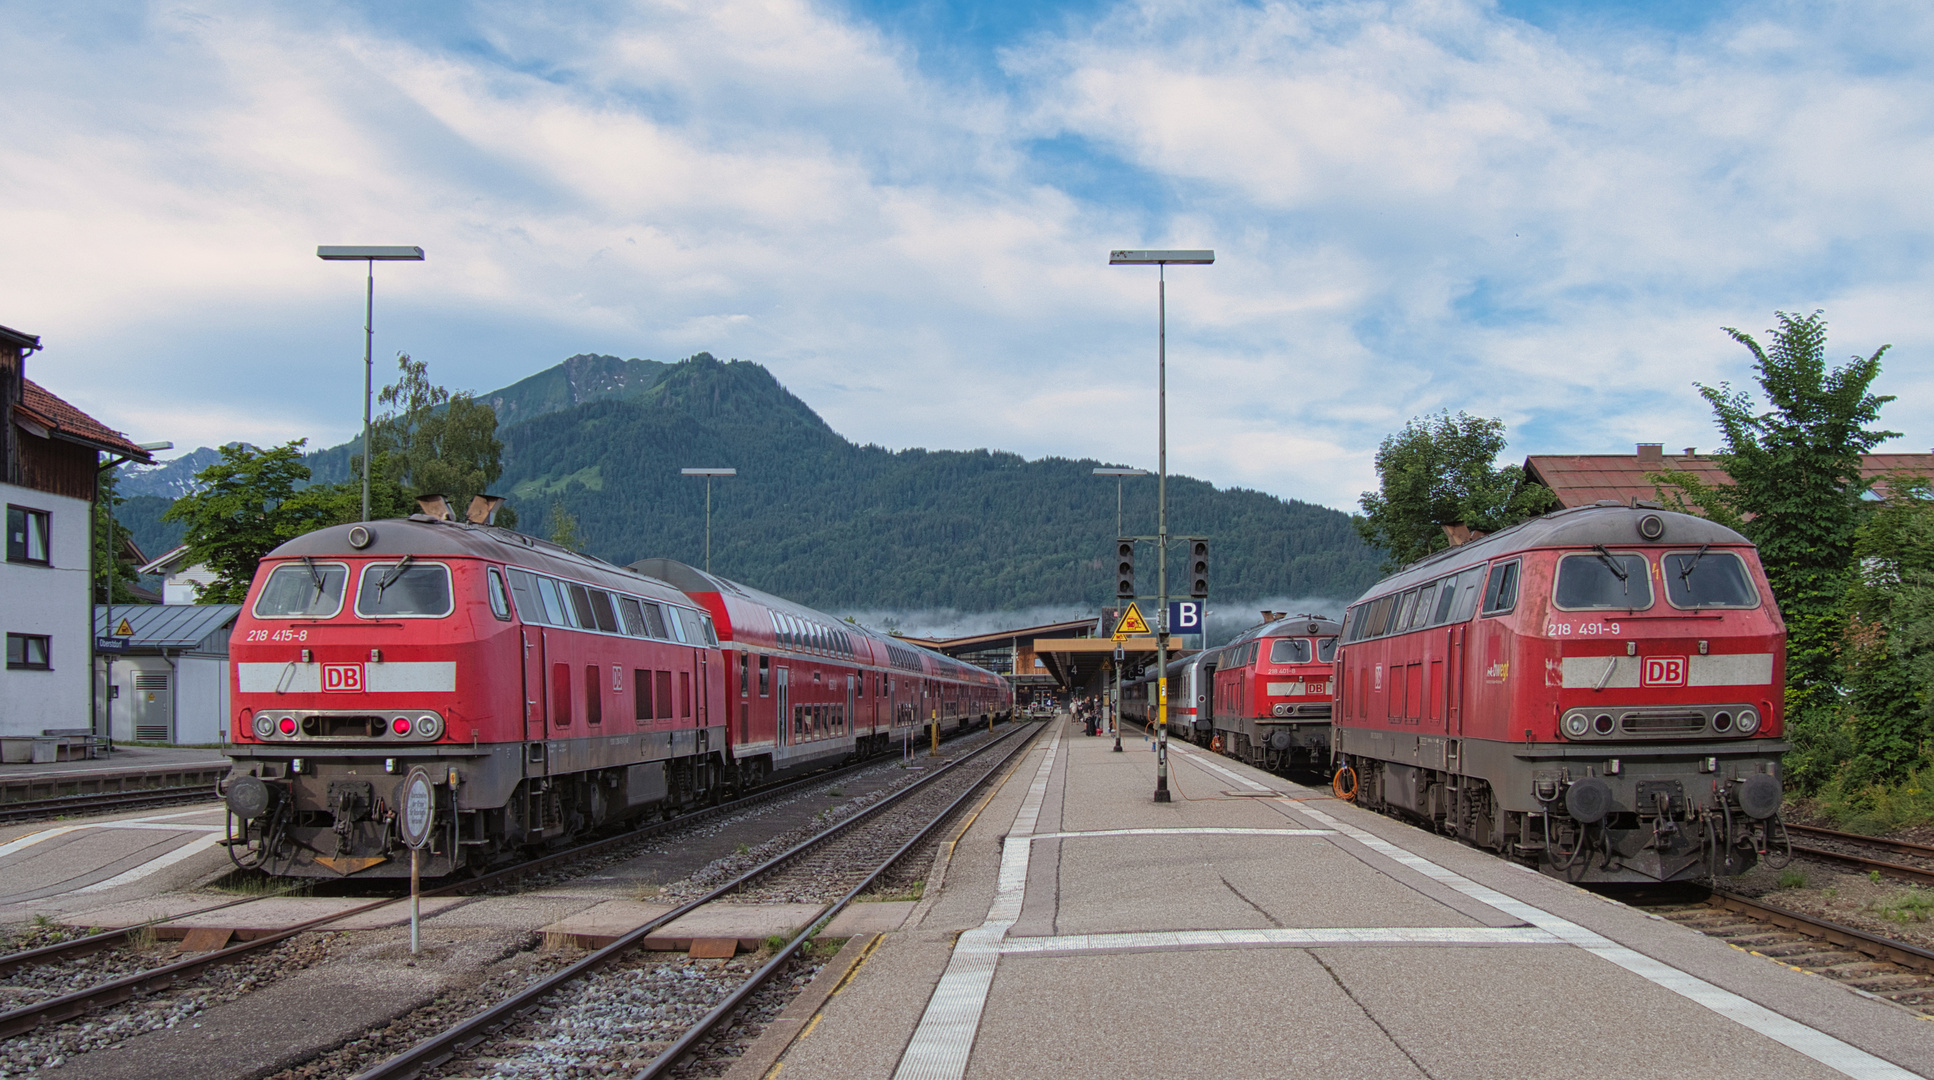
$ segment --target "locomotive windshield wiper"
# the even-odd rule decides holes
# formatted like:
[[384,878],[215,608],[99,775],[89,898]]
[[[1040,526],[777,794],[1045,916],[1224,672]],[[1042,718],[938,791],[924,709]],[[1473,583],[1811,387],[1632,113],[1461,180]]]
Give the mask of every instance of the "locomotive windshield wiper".
[[316,567],[312,557],[304,556],[303,561],[309,572],[314,584],[317,597],[321,597],[327,591],[325,581]]
[[1594,544],[1593,549],[1597,556],[1612,573],[1623,583],[1628,582],[1629,574],[1616,561],[1602,544]]
[[376,597],[379,601],[385,589],[396,581],[402,573],[413,561],[413,554],[406,554],[398,562],[376,585]]
[[1682,582],[1689,585],[1689,577],[1709,548],[1710,544],[1703,544],[1695,556],[1678,574]]

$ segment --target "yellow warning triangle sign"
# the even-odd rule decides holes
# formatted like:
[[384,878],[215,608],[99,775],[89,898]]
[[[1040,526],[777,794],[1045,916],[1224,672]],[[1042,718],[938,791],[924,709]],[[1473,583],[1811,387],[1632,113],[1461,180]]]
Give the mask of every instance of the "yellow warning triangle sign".
[[1114,640],[1121,641],[1129,637],[1138,635],[1145,636],[1150,633],[1148,625],[1137,604],[1132,601],[1116,624],[1112,636]]
[[133,636],[133,630],[130,621],[124,617],[119,623],[114,632],[114,636],[129,637]]

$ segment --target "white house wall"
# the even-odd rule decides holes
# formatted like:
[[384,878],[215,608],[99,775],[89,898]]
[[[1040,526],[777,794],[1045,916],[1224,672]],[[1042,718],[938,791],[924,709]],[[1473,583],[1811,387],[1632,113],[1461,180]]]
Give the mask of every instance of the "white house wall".
[[85,501],[0,483],[0,503],[47,511],[50,516],[50,567],[0,561],[0,633],[23,633],[49,636],[51,670],[8,670],[0,662],[0,736],[37,735],[47,729],[88,727],[90,604],[88,574],[90,504]]

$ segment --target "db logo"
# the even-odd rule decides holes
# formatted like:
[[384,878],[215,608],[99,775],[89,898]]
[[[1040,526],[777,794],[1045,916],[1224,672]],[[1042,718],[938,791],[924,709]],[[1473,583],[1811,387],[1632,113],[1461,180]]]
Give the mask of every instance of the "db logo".
[[323,664],[321,668],[322,690],[326,692],[362,692],[364,688],[364,670],[362,664]]
[[1642,660],[1641,683],[1642,687],[1682,687],[1686,685],[1687,669],[1687,658],[1682,656],[1669,656],[1665,657],[1647,657]]

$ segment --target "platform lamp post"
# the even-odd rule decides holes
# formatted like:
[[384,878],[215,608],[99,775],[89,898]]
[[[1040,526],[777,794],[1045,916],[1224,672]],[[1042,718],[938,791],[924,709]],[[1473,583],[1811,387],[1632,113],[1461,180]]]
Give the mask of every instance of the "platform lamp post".
[[[1112,476],[1118,480],[1118,493],[1117,537],[1123,536],[1123,482],[1126,477],[1149,476],[1148,470],[1113,467],[1096,467],[1092,471],[1095,476]],[[1118,657],[1112,666],[1110,726],[1115,737],[1114,752],[1121,752],[1119,725],[1121,663]]]
[[712,477],[737,476],[736,468],[683,468],[680,475],[691,476],[704,476],[706,480],[706,501],[704,567],[706,574],[710,573],[711,521],[712,509]]
[[1157,612],[1161,621],[1157,629],[1157,679],[1158,695],[1157,782],[1153,800],[1159,804],[1171,801],[1168,785],[1167,750],[1167,723],[1168,715],[1166,665],[1169,630],[1168,624],[1166,564],[1168,537],[1166,518],[1166,384],[1165,267],[1170,264],[1205,265],[1214,263],[1213,250],[1117,250],[1110,251],[1109,265],[1158,265],[1158,528],[1157,532],[1158,574]]
[[368,265],[368,281],[366,297],[364,412],[363,427],[363,466],[361,482],[361,521],[370,521],[370,475],[372,452],[371,446],[373,361],[373,265],[375,261],[424,261],[423,248],[412,246],[337,245],[317,247],[317,257],[326,261],[365,261]]

